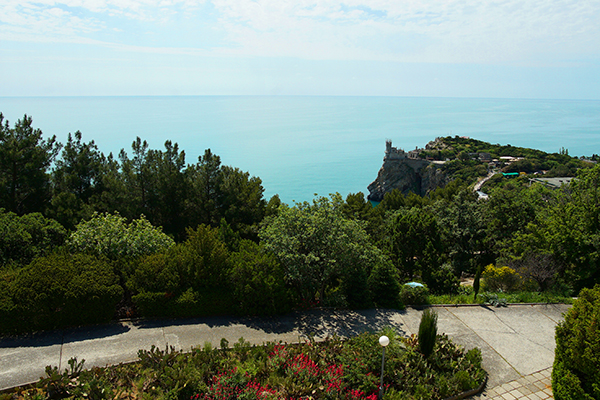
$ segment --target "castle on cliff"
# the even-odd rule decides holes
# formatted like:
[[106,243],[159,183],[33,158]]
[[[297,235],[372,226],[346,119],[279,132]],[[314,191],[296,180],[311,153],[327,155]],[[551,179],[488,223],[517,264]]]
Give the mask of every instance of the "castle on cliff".
[[[444,186],[446,179],[445,174],[430,161],[426,159],[419,157],[423,150],[418,147],[414,150],[407,152],[400,148],[392,147],[392,140],[386,140],[386,148],[382,166],[375,181],[372,182],[368,187],[369,194],[367,198],[372,201],[378,202],[382,200],[385,194],[395,189],[399,190],[405,195],[409,192],[413,192],[420,195],[424,195],[437,187]],[[432,168],[427,168],[431,165],[435,166]]]
[[397,148],[392,146],[392,141],[388,139],[386,142],[386,148],[384,157],[384,161],[398,160],[411,159],[419,159],[419,154],[422,150],[417,147],[412,151],[406,152],[402,149]]

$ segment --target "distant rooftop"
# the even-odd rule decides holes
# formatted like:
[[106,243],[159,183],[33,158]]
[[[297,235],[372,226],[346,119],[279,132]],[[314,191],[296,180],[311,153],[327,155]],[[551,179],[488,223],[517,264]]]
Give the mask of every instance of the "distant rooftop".
[[554,178],[532,178],[531,181],[538,182],[552,188],[559,188],[563,185],[568,185],[575,178],[571,177],[558,177]]

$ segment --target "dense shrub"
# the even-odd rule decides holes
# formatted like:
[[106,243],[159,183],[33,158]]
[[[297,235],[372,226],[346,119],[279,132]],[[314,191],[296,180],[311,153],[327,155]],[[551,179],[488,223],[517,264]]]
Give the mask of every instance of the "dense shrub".
[[172,247],[163,253],[155,254],[140,258],[128,272],[127,287],[133,294],[132,300],[143,316],[193,316],[227,314],[232,312],[233,293],[228,275],[229,267],[229,254],[225,245],[220,239],[218,230],[201,224],[196,230],[187,230],[188,240]]
[[7,268],[24,266],[28,264],[36,257],[48,254],[58,247],[62,245],[66,236],[66,229],[56,221],[44,217],[39,213],[26,214],[22,216],[18,216],[11,212],[5,212],[0,208],[0,269]]
[[340,288],[345,300],[343,306],[354,309],[358,309],[372,307],[371,297],[368,285],[368,279],[369,275],[368,270],[372,268],[369,261],[364,259],[365,253],[357,259],[350,260],[346,263],[341,275],[341,283]]
[[368,279],[368,285],[372,301],[377,307],[388,308],[394,308],[398,309],[404,307],[400,298],[400,287],[397,270],[389,263],[384,263],[376,264]]
[[517,290],[522,281],[521,276],[513,269],[507,266],[501,267],[496,267],[490,264],[484,270],[482,274],[483,282],[482,286],[484,290],[492,292],[511,292]]
[[132,300],[137,307],[141,315],[149,317],[187,317],[206,316],[225,315],[231,313],[232,307],[231,294],[218,288],[199,291],[189,288],[186,290],[177,294],[170,292],[147,292],[143,291],[133,296]]
[[600,399],[600,285],[596,285],[593,289],[583,289],[578,299],[574,302],[573,306],[567,313],[563,322],[559,323],[556,328],[556,341],[555,358],[552,376],[552,386],[554,395],[556,400],[577,399]]
[[67,241],[68,246],[71,251],[105,256],[114,259],[125,257],[136,257],[160,252],[174,245],[173,239],[163,233],[161,227],[155,227],[147,221],[143,215],[130,223],[118,214],[101,214],[95,213],[90,220],[79,223]]
[[121,300],[123,293],[118,277],[114,274],[112,266],[105,260],[84,254],[73,255],[61,253],[35,259],[31,264],[15,273],[1,284],[6,292],[2,296],[3,305],[0,310],[2,323],[0,330],[4,333],[30,331],[93,323],[107,322],[114,316],[116,304]]
[[456,293],[460,284],[460,281],[454,273],[450,264],[446,263],[438,268],[432,269],[425,269],[422,274],[422,277],[428,288],[433,294],[443,294]]
[[428,307],[422,314],[418,332],[418,339],[419,351],[423,354],[425,358],[428,358],[431,354],[435,345],[437,334],[437,314],[432,310]]
[[271,315],[289,311],[291,305],[289,292],[285,285],[283,268],[273,254],[265,251],[263,247],[251,241],[243,240],[240,245],[239,251],[231,254],[231,267],[228,274],[233,292],[235,312],[246,315]]
[[402,303],[406,305],[423,305],[428,304],[428,299],[429,291],[426,286],[420,287],[414,287],[407,285],[402,285],[400,292],[400,298]]

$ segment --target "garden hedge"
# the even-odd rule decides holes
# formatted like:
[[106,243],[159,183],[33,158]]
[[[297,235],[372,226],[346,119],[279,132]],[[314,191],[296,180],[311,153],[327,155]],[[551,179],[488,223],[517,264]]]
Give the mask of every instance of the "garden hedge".
[[595,399],[600,400],[600,285],[596,285],[593,289],[583,289],[578,299],[574,302],[573,306],[567,313],[564,320],[556,328],[556,341],[555,358],[552,376],[552,386],[555,400]]
[[31,264],[10,274],[4,274],[1,280],[0,287],[3,293],[0,297],[0,333],[15,333],[50,329],[87,324],[108,322],[114,316],[116,304],[122,299],[123,291],[118,278],[109,262],[89,255],[61,253],[35,259]]

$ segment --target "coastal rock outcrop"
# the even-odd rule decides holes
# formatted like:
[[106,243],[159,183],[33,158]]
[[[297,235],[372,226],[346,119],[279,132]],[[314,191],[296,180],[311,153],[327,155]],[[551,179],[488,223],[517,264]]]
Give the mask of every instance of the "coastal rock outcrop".
[[438,187],[444,186],[447,182],[447,176],[438,166],[430,161],[419,157],[420,150],[418,149],[408,152],[398,148],[392,147],[392,142],[388,140],[386,143],[386,149],[382,167],[379,171],[376,180],[371,183],[368,187],[369,192],[368,199],[377,202],[381,201],[386,193],[390,192],[395,189],[399,190],[404,194],[411,192],[421,195],[424,195]]

